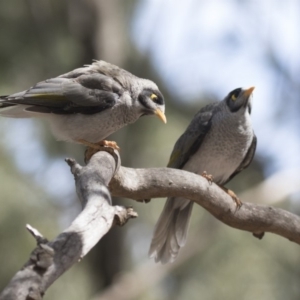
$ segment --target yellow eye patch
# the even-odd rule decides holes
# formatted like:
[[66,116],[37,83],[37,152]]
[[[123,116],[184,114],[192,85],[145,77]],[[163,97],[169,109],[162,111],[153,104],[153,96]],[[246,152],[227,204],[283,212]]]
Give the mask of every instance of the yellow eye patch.
[[154,101],[154,100],[158,99],[157,95],[155,94],[151,94],[150,98]]
[[231,98],[234,102],[237,98],[234,94],[231,96]]

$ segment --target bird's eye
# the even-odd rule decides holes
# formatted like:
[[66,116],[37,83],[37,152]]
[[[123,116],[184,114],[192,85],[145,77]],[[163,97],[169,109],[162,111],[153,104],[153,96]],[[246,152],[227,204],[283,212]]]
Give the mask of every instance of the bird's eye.
[[153,93],[154,94],[151,94],[150,98],[154,101],[158,99],[158,96],[157,95]]
[[240,88],[233,90],[230,94],[231,96],[230,97],[232,101],[236,101],[239,96],[242,89]]

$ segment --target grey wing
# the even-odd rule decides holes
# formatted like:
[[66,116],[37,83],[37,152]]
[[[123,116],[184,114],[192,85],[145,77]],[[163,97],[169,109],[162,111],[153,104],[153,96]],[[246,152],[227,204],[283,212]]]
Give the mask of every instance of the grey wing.
[[30,111],[47,113],[66,114],[80,113],[87,114],[93,114],[104,110],[115,105],[116,102],[122,97],[124,90],[118,82],[108,76],[99,73],[83,72],[87,68],[83,68],[72,71],[75,78],[68,78],[61,76],[38,83],[34,86],[26,91],[15,94],[9,96],[1,97],[0,106],[4,107],[16,105],[27,105],[26,110]]
[[123,88],[127,87],[128,88],[130,87],[130,83],[132,80],[136,80],[137,77],[132,74],[129,72],[117,66],[104,61],[100,61],[96,60],[90,65],[86,65],[85,67],[79,68],[67,73],[60,76],[58,77],[71,78],[76,78],[84,74],[98,73],[106,76],[113,79],[115,81],[119,83]]
[[177,141],[171,154],[170,161],[169,159],[168,167],[181,169],[191,156],[195,153],[202,143],[204,138],[209,130],[211,126],[211,121],[213,114],[217,108],[219,103],[217,102],[208,105],[204,107],[196,114],[184,133],[180,137]]
[[228,179],[225,183],[225,184],[227,183],[234,177],[243,170],[249,166],[249,165],[252,161],[255,154],[257,142],[257,138],[255,134],[253,136],[252,142],[244,159],[240,165],[236,170]]

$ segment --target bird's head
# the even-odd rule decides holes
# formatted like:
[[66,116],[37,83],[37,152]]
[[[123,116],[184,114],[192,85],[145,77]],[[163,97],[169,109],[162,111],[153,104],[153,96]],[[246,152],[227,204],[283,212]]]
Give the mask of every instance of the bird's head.
[[165,123],[167,122],[165,114],[164,115],[165,109],[165,105],[163,96],[160,91],[156,88],[148,87],[150,88],[145,88],[139,93],[138,98],[139,105],[141,109],[142,113],[142,115],[156,115],[159,119]]
[[255,87],[251,87],[247,89],[239,88],[238,88],[232,91],[226,96],[225,101],[227,105],[231,112],[236,112],[241,110],[245,111],[247,108],[250,115],[251,111],[251,96],[253,91]]

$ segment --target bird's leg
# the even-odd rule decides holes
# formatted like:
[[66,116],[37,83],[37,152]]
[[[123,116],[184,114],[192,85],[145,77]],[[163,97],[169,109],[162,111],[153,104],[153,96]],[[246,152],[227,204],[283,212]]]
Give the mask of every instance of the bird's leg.
[[82,139],[78,139],[77,142],[86,146],[87,146],[87,148],[85,152],[85,162],[89,161],[92,156],[96,153],[100,151],[106,151],[111,154],[112,154],[113,150],[115,150],[119,151],[120,149],[117,144],[116,142],[112,141],[103,140],[96,143],[92,143]]
[[[242,202],[241,201],[237,196],[232,190],[226,188],[226,187],[219,185],[218,186],[222,189],[233,199],[236,204],[236,211],[242,206]],[[209,174],[206,171],[202,171],[204,172],[200,175],[203,177],[210,183],[208,184],[212,184],[213,180],[213,175]]]
[[209,183],[211,185],[213,181],[213,175],[209,174],[205,171],[203,171],[203,173],[201,175],[203,178],[204,176],[205,180],[206,178]]
[[223,186],[218,185],[220,186],[219,187],[225,191],[234,201],[236,204],[236,212],[241,207],[243,203],[241,201],[233,191]]
[[83,139],[78,139],[77,142],[86,146],[90,148],[96,149],[99,150],[103,150],[103,148],[107,147],[112,148],[118,151],[120,150],[120,149],[116,142],[112,141],[102,140],[96,143],[92,143],[87,141]]

